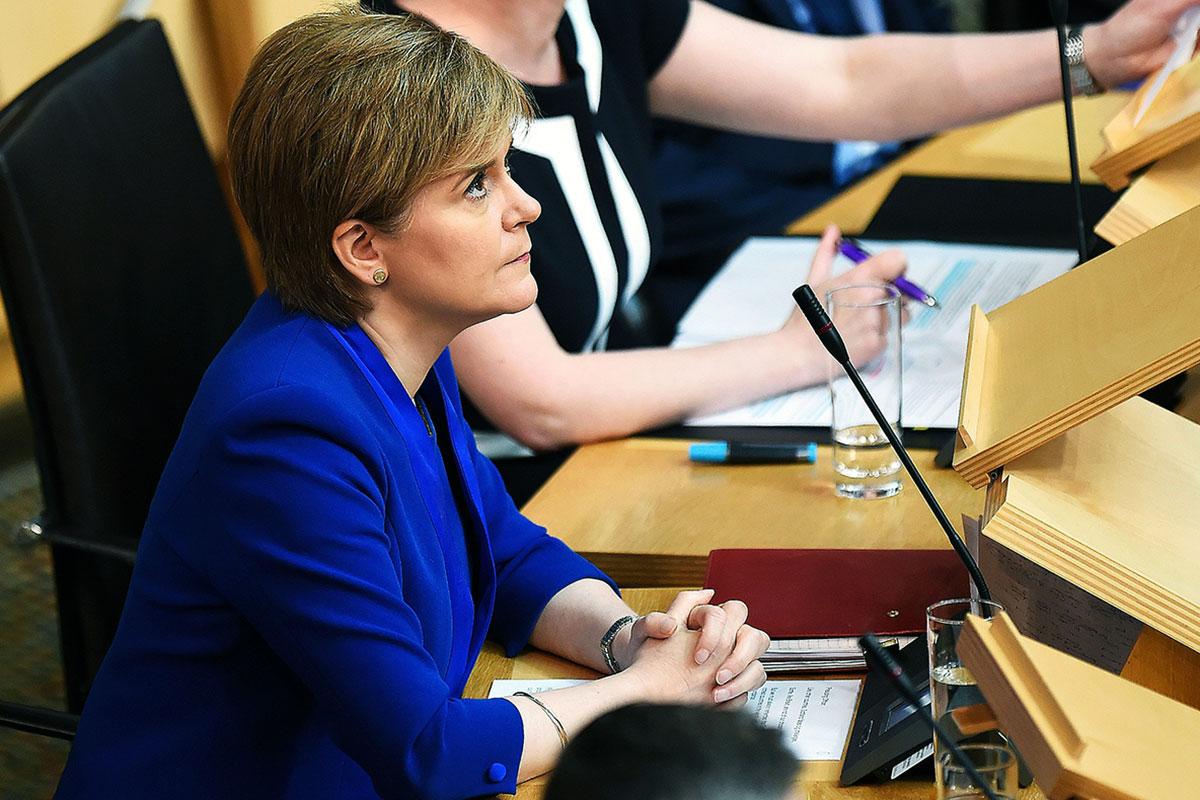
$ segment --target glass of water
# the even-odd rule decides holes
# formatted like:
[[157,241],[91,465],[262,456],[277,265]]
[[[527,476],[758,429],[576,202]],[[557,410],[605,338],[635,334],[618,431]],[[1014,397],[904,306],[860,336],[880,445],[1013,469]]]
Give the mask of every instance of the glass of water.
[[[998,795],[1017,795],[1019,775],[1017,760],[1012,749],[1002,744],[967,744],[960,748],[965,757],[988,788]],[[962,797],[972,797],[974,792],[980,797],[984,797],[963,765],[949,752],[943,752],[937,764],[944,794],[938,796],[944,800],[951,800]]]
[[[930,672],[931,712],[935,720],[951,733],[960,729],[954,715],[956,710],[986,703],[972,673],[962,662],[956,649],[968,614],[989,618],[1004,610],[1000,604],[990,601],[963,598],[944,600],[929,606],[926,614]],[[1006,737],[997,729],[974,732],[969,730],[961,732],[958,742],[961,747],[972,745],[1009,746]],[[935,770],[937,797],[941,800],[948,797],[941,768]],[[935,764],[942,765],[945,751],[935,737]]]
[[[901,296],[895,288],[886,284],[854,284],[832,289],[826,293],[826,309],[841,334],[861,378],[895,432],[900,434],[902,365],[901,340]],[[830,359],[829,381],[832,410],[831,432],[836,493],[841,496],[855,498],[880,498],[893,496],[901,490],[900,462],[881,428],[840,365]]]

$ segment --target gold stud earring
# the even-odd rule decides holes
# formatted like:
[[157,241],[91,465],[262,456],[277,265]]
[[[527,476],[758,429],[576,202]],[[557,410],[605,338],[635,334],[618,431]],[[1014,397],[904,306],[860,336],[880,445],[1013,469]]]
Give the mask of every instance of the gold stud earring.
[[373,280],[376,285],[382,285],[388,280],[388,274],[386,270],[379,268],[373,274]]

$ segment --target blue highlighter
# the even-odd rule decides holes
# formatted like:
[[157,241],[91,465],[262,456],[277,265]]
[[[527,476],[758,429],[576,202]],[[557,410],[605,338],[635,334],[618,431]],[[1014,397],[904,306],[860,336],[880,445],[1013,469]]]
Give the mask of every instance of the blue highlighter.
[[817,444],[813,442],[798,444],[760,444],[717,441],[692,444],[689,448],[689,458],[692,462],[715,464],[762,464],[813,463],[817,462]]

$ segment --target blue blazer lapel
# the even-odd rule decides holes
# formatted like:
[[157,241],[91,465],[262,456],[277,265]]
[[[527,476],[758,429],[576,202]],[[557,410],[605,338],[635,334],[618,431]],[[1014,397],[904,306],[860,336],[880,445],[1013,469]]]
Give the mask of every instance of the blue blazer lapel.
[[475,570],[474,596],[475,602],[475,625],[471,641],[473,649],[480,647],[490,626],[496,591],[496,577],[483,500],[474,467],[474,440],[468,440],[471,431],[462,422],[461,402],[448,348],[435,363],[433,373],[440,391],[448,430],[456,463],[457,474],[469,502],[470,519],[463,519],[464,528],[474,533],[468,542]]

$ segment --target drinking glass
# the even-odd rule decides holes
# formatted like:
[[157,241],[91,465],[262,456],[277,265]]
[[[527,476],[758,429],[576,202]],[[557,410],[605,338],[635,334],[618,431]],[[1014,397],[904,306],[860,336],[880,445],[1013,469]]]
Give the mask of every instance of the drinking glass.
[[[901,299],[898,291],[888,284],[852,284],[827,291],[825,301],[827,312],[841,334],[861,378],[895,432],[900,434],[902,361],[901,344]],[[867,499],[893,496],[901,490],[900,462],[881,428],[840,365],[830,359],[829,383],[832,409],[831,432],[836,491],[839,496]]]
[[[951,732],[959,727],[953,716],[954,710],[986,703],[970,670],[963,665],[957,651],[957,645],[963,629],[965,617],[969,614],[990,618],[1005,609],[998,603],[967,598],[940,601],[928,607],[926,615],[930,673],[931,713],[936,721]],[[999,730],[991,730],[962,737],[959,741],[960,746],[978,744],[1007,746],[1007,740]],[[941,768],[934,770],[939,800],[946,800]],[[940,765],[944,750],[935,738],[935,766]]]
[[[999,744],[968,744],[960,747],[968,762],[972,765],[988,787],[999,796],[1008,793],[1015,795],[1018,790],[1018,768],[1016,756],[1010,747]],[[940,800],[963,797],[971,797],[973,792],[982,797],[983,795],[959,760],[949,751],[941,753],[936,766],[941,777],[941,789],[945,795],[939,795]]]

